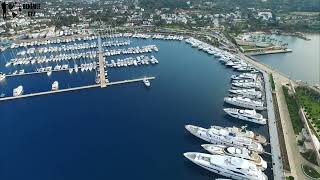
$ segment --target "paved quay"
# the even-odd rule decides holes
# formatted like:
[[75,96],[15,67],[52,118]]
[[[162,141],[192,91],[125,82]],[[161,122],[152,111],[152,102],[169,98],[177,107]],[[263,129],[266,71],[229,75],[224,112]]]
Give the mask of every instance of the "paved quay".
[[280,146],[279,142],[278,133],[276,125],[276,120],[274,110],[271,85],[269,79],[269,75],[265,72],[263,72],[263,74],[265,82],[266,102],[267,106],[268,120],[269,132],[271,148],[272,160],[272,166],[274,177],[275,180],[276,180],[284,179],[284,174],[282,161],[281,156]]
[[[302,170],[301,167],[302,164],[306,164],[320,171],[320,167],[313,164],[303,158],[299,151],[296,140],[296,136],[294,132],[286,102],[282,89],[282,85],[296,86],[300,83],[291,79],[286,75],[280,72],[265,64],[243,54],[239,53],[238,55],[246,61],[259,69],[264,70],[264,78],[269,79],[268,74],[272,74],[275,84],[275,89],[278,105],[281,123],[285,141],[285,146],[287,151],[291,172],[286,172],[285,175],[288,176],[292,176],[296,179],[307,179]],[[277,132],[275,125],[270,122],[275,120],[274,113],[271,109],[268,108],[268,118],[273,117],[269,122],[269,128],[271,148],[273,162],[280,165],[273,165],[274,179],[279,179],[280,173],[280,169],[275,168],[282,168],[281,162],[278,162],[276,155],[280,150],[279,146],[276,146],[278,138],[278,136],[276,137],[273,132]],[[272,99],[271,89],[270,85],[270,81],[266,81],[266,89],[270,89],[271,90],[266,92],[267,99]],[[284,172],[281,172],[282,176],[283,176]],[[271,101],[270,105],[273,103]],[[269,116],[269,112],[271,113]],[[274,142],[273,144],[272,139]]]
[[265,86],[266,99],[268,118],[268,122],[270,141],[271,146],[272,162],[272,167],[274,178],[276,180],[280,180],[285,178],[284,175],[283,165],[282,163],[280,146],[276,124],[276,120],[274,110],[272,95],[272,91],[271,84],[269,80],[269,74],[272,73],[273,75],[276,74],[276,76],[283,80],[288,80],[288,78],[279,73],[273,71],[273,70],[266,66],[257,62],[241,53],[237,54],[248,63],[249,63],[262,72],[264,80]]

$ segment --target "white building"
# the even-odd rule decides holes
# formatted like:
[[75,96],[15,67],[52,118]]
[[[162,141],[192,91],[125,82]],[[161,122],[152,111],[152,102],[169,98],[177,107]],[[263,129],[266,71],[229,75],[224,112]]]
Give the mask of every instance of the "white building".
[[272,17],[272,12],[269,10],[265,10],[263,11],[259,11],[258,13],[258,17],[260,17],[264,20],[266,20],[266,21],[271,19]]

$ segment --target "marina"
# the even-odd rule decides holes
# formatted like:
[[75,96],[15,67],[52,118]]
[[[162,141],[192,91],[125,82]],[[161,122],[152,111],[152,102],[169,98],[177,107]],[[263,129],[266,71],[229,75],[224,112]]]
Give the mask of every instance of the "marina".
[[[6,94],[19,86],[23,84],[23,91],[15,96],[8,96],[0,98],[2,107],[12,103],[19,104],[26,101],[36,107],[30,100],[35,98],[35,102],[51,99],[48,109],[63,100],[66,106],[72,107],[72,97],[79,99],[86,98],[88,102],[94,103],[99,102],[102,97],[107,101],[112,103],[93,108],[80,104],[70,110],[74,112],[77,109],[90,110],[94,119],[101,119],[98,112],[115,112],[110,114],[110,123],[135,132],[142,128],[149,133],[153,133],[153,142],[147,144],[155,147],[162,146],[161,150],[168,153],[164,161],[185,161],[184,157],[176,155],[187,151],[200,141],[193,140],[188,137],[181,141],[181,134],[185,134],[182,127],[187,123],[201,122],[201,126],[212,126],[220,132],[226,130],[231,133],[238,134],[240,141],[234,141],[238,147],[246,147],[261,154],[262,161],[270,162],[270,149],[268,129],[261,123],[238,121],[227,116],[222,107],[227,105],[222,97],[243,97],[255,101],[262,101],[262,116],[265,116],[265,103],[263,77],[254,67],[237,56],[214,47],[192,38],[185,38],[177,36],[141,35],[131,35],[131,39],[125,37],[132,47],[148,47],[133,49],[129,47],[124,51],[117,49],[103,49],[103,41],[110,37],[92,38],[100,48],[88,50],[90,55],[86,58],[80,58],[80,65],[71,59],[63,58],[59,69],[49,63],[56,61],[41,62],[46,66],[34,68],[38,63],[32,64],[32,60],[27,64],[3,66],[4,82],[8,87],[4,90],[2,84],[0,90]],[[199,178],[198,170],[186,164],[173,167],[183,173],[172,173],[170,169],[160,170],[166,174],[170,174],[169,179],[174,178],[182,179]],[[44,89],[51,89],[41,92],[31,92],[30,88],[34,82],[22,83],[35,77],[49,80],[49,84]],[[126,143],[118,142],[118,137],[109,141],[123,148],[129,144],[136,142],[141,146],[147,148],[145,143],[137,132],[131,137],[126,137]],[[272,180],[272,171],[268,165],[264,164],[262,169],[257,168],[260,179],[267,176]],[[175,132],[168,130],[169,142],[163,141],[163,136],[167,136],[159,131],[168,126],[176,126]],[[159,117],[146,118],[143,114],[148,112],[138,113],[140,109],[146,109],[146,107],[153,107],[148,109],[149,114],[158,114]],[[207,174],[203,179],[221,177],[221,172]],[[68,123],[75,123],[77,118],[81,123],[85,123],[80,115],[75,118],[71,118]],[[159,123],[160,129],[152,127],[150,123],[156,119]],[[137,120],[133,125],[129,118],[130,114],[135,114]],[[57,112],[63,112],[69,116],[74,113],[69,113],[56,105]],[[108,127],[109,124],[94,122],[91,126],[99,126]],[[182,67],[187,68],[190,72],[195,71],[198,73],[185,73],[178,69]],[[142,164],[144,169],[149,169],[150,174],[143,175],[151,179],[152,169]],[[119,165],[114,165],[106,166],[118,172]],[[96,133],[106,133],[112,135],[117,131],[106,132],[101,129]],[[217,84],[211,82],[216,82],[222,87],[229,87],[229,90],[222,88],[216,91]],[[11,80],[20,78],[24,80],[12,84]],[[81,80],[87,82],[82,85],[74,86]],[[181,104],[181,99],[188,99],[189,103]],[[204,108],[200,111],[194,109],[194,105]],[[147,158],[145,158],[146,165],[154,161]],[[205,95],[202,97],[196,96],[195,91]],[[115,84],[124,84],[127,88],[121,88]],[[172,98],[164,100],[163,93]],[[133,161],[138,159],[134,157],[125,156]],[[228,64],[227,68],[222,68],[221,63]],[[122,35],[119,40],[112,41],[124,42]],[[175,48],[169,48],[171,43],[175,43]],[[24,101],[9,101],[20,98]],[[200,143],[197,150],[203,151]],[[123,119],[117,123],[113,119]],[[170,145],[173,141],[177,142],[174,146]],[[165,163],[158,158],[156,162]],[[152,45],[146,39],[152,39]],[[242,141],[250,143],[244,146]],[[67,75],[69,80],[62,80]],[[195,90],[198,86],[206,87]],[[171,55],[179,53],[179,57]],[[33,71],[42,67],[41,71]],[[62,92],[78,92],[76,93],[60,93]],[[243,162],[251,164],[251,160]],[[166,119],[165,114],[171,115]],[[83,145],[75,144],[78,148]],[[53,43],[57,47],[60,43]],[[190,54],[183,53],[190,50]],[[134,154],[139,150],[132,150]],[[84,89],[93,89],[88,92]],[[233,156],[223,157],[228,159]],[[127,113],[121,113],[124,109]],[[185,121],[191,117],[191,121]],[[53,121],[50,117],[47,121]],[[138,178],[140,175],[132,175]],[[173,123],[174,118],[178,121]],[[56,94],[52,96],[43,95]],[[195,88],[185,88],[191,86]],[[32,118],[38,120],[36,116]],[[245,130],[247,126],[249,130]]]
[[[107,87],[107,85],[119,84],[142,81],[149,87],[151,83],[147,80],[154,79],[154,77],[146,77],[142,79],[124,80],[109,83],[107,67],[113,67],[130,66],[134,64],[135,66],[149,64],[149,60],[153,64],[158,64],[159,62],[152,54],[151,58],[145,55],[137,56],[137,60],[135,60],[131,57],[121,60],[118,59],[116,64],[113,59],[111,60],[112,64],[108,64],[105,58],[112,56],[119,55],[151,53],[153,51],[159,52],[157,47],[153,45],[130,47],[127,49],[113,49],[109,50],[103,48],[115,46],[116,47],[130,45],[130,40],[122,41],[102,41],[102,37],[100,37],[74,38],[67,40],[37,41],[27,43],[13,44],[11,46],[10,54],[17,56],[5,62],[5,67],[16,66],[40,65],[41,69],[37,67],[35,71],[27,72],[22,68],[11,73],[1,73],[1,79],[17,77],[28,75],[33,75],[45,73],[49,76],[54,72],[68,71],[70,74],[87,71],[96,71],[96,84],[99,84],[101,88]],[[22,89],[20,94],[16,93],[16,89],[14,89],[12,97],[6,97],[2,94],[0,100],[2,101],[15,99],[19,98],[37,96],[56,93],[72,91],[97,87],[97,85],[89,85],[64,89],[58,89],[58,81],[56,81],[52,85],[52,91],[33,93],[23,95],[23,89]],[[46,47],[38,47],[34,48],[34,46],[52,44],[59,45],[59,43],[68,43],[74,41],[74,45],[66,44],[60,46]],[[78,66],[75,60],[80,60],[84,58],[94,60],[89,62],[86,61]],[[97,42],[85,43],[75,43],[82,40],[97,40]],[[52,62],[61,62],[65,64],[56,64],[54,67],[48,64]],[[24,48],[28,47],[27,51],[16,51],[17,48]],[[70,66],[68,61],[73,61],[75,66]],[[61,54],[66,51],[72,51],[68,54]],[[87,50],[87,52],[80,52],[77,50]],[[20,85],[19,89],[24,87]],[[142,39],[145,36],[141,36]],[[54,84],[57,87],[53,87]]]

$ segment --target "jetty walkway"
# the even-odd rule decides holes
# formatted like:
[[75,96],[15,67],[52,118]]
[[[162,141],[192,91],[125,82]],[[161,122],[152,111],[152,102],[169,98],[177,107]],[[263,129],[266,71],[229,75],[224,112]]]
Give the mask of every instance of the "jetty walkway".
[[2,101],[6,101],[11,100],[24,98],[38,96],[53,94],[58,93],[74,91],[82,90],[87,89],[100,87],[103,88],[113,85],[117,85],[124,84],[128,83],[141,82],[145,79],[149,80],[153,80],[156,78],[154,77],[145,77],[143,78],[139,78],[127,80],[118,81],[112,82],[108,82],[110,83],[105,82],[105,86],[100,85],[102,84],[97,84],[85,86],[62,89],[54,91],[50,91],[34,93],[26,94],[18,96],[14,96],[8,97],[0,98],[0,102]]

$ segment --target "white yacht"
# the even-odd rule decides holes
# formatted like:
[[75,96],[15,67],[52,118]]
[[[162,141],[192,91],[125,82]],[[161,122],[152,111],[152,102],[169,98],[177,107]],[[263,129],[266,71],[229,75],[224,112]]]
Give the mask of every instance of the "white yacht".
[[[255,133],[252,131],[246,130],[246,127],[248,126],[242,126],[241,128],[235,127],[225,127],[225,129],[226,129],[230,132],[237,134],[239,136],[246,137],[252,139],[257,142],[261,144],[262,144],[266,145],[267,141],[265,137],[259,134]],[[222,127],[218,126],[213,126],[210,128],[222,129]]]
[[260,110],[264,110],[265,108],[262,101],[253,100],[251,99],[239,96],[235,97],[225,97],[224,100],[227,103],[237,106],[245,108]]
[[245,136],[238,133],[236,133],[232,132],[225,128],[219,128],[216,126],[212,126],[211,128],[207,129],[201,127],[190,125],[186,125],[185,128],[192,134],[201,139],[210,143],[216,144],[233,146],[242,147],[248,148],[248,149],[259,153],[263,153],[264,151],[263,146],[259,143],[251,138]]
[[146,78],[144,78],[143,81],[146,87],[149,87],[150,85],[150,81]]
[[6,77],[6,75],[4,73],[0,72],[0,81],[4,80]]
[[50,69],[48,72],[47,70],[47,76],[51,76],[52,72]]
[[266,180],[268,179],[266,175],[251,161],[246,160],[241,158],[223,155],[214,155],[202,153],[194,152],[186,152],[188,153],[184,153],[184,156],[191,161],[199,166],[200,166],[210,171],[226,177],[231,178],[237,180]]
[[255,110],[243,109],[229,108],[225,108],[224,111],[229,115],[235,118],[236,118],[247,121],[252,122],[259,124],[265,125],[267,122],[267,121],[261,114],[256,112]]
[[251,79],[240,79],[238,80],[232,80],[232,83],[244,83],[257,82],[255,80]]
[[74,70],[77,74],[78,70],[78,65],[76,63],[74,66]]
[[234,86],[242,88],[252,88],[261,89],[262,87],[260,83],[256,82],[232,82],[231,84]]
[[258,91],[253,88],[251,89],[230,89],[229,92],[245,97],[250,98],[261,98],[262,96],[262,92],[260,91]]
[[200,146],[204,147],[203,148],[212,154],[224,155],[237,157],[242,158],[247,160],[252,161],[262,170],[265,171],[263,170],[267,169],[267,163],[258,153],[251,151],[246,148],[242,147],[229,146],[221,145],[208,144],[204,144]]
[[257,74],[247,73],[241,73],[243,74],[236,75],[232,75],[231,78],[233,80],[247,79],[251,79],[256,80],[256,79],[258,75]]
[[58,81],[54,81],[52,85],[52,91],[55,91],[59,89],[59,85]]
[[18,88],[13,89],[13,96],[16,96],[14,97],[22,95],[24,91],[23,88],[23,86],[19,85],[21,86],[16,87]]
[[248,66],[244,66],[236,68],[237,71],[245,72],[249,72],[254,70],[256,69],[252,67],[247,65]]

